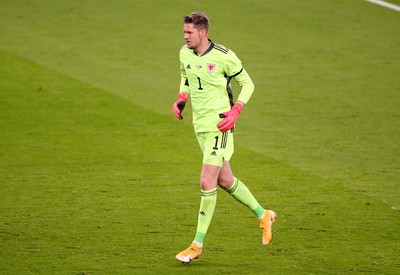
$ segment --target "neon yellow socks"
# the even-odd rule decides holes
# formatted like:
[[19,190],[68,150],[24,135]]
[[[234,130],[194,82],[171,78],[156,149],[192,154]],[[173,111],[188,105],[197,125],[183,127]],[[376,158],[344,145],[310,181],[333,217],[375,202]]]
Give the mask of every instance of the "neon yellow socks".
[[215,209],[217,197],[217,188],[213,188],[215,189],[207,190],[201,190],[201,199],[199,213],[198,218],[197,233],[196,231],[195,241],[201,244],[203,243],[206,234],[209,226],[211,222],[213,214]]
[[232,185],[227,191],[228,193],[238,201],[247,206],[258,218],[262,216],[264,213],[264,209],[258,202],[247,187],[246,186],[246,185],[236,178],[234,178],[234,181]]
[[[202,244],[212,219],[213,214],[215,209],[217,197],[217,188],[209,190],[201,190],[201,199],[199,212],[198,219],[197,229],[194,241],[198,244]],[[244,183],[234,177],[234,181],[232,185],[227,191],[234,198],[241,203],[245,205],[259,218],[264,215],[264,209],[258,202]]]

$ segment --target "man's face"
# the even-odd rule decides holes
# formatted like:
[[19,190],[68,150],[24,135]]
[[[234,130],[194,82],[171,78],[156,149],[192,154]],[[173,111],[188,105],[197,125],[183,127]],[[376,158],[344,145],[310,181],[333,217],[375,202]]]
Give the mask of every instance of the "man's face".
[[184,34],[184,38],[189,49],[198,49],[198,48],[201,44],[203,40],[207,38],[206,35],[206,31],[207,30],[203,29],[200,30],[195,27],[193,23],[187,23],[189,24],[184,24],[184,29],[183,27]]

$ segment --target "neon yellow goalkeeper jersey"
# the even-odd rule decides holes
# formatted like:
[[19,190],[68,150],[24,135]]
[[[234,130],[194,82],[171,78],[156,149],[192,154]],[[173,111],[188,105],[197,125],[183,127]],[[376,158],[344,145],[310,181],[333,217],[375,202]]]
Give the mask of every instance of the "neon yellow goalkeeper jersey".
[[210,39],[210,46],[202,55],[198,55],[194,50],[190,49],[185,45],[180,49],[180,65],[181,75],[180,92],[186,92],[190,96],[193,112],[193,124],[196,132],[201,132],[218,131],[217,125],[221,120],[219,114],[230,110],[234,103],[230,82],[233,77],[236,80],[242,89],[237,100],[246,104],[255,89],[252,80],[242,66],[241,62],[234,52],[220,45],[213,43]]

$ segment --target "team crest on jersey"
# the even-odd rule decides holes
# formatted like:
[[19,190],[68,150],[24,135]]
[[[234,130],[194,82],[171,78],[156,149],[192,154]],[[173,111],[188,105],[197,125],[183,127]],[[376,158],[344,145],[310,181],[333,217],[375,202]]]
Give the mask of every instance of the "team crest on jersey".
[[209,63],[208,62],[207,67],[208,72],[212,73],[215,69],[216,67],[216,65],[214,64]]

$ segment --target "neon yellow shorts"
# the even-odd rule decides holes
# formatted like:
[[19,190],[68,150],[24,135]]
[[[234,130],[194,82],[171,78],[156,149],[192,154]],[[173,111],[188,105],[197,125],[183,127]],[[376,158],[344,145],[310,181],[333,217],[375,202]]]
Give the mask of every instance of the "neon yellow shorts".
[[202,132],[196,133],[196,136],[203,154],[203,164],[208,164],[217,166],[221,167],[224,161],[229,161],[232,156],[234,152],[234,142],[233,135],[230,131],[223,133],[219,131],[214,132]]

